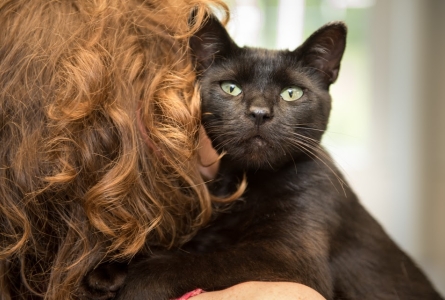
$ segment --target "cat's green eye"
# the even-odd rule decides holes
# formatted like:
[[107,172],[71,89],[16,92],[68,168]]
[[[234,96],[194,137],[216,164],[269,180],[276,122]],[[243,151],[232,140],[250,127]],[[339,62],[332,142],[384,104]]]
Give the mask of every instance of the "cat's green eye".
[[235,83],[230,81],[223,81],[220,85],[223,91],[233,96],[238,96],[242,91],[240,87]]
[[292,87],[287,87],[281,91],[280,95],[283,100],[288,101],[294,101],[300,99],[303,95],[304,94],[302,89],[298,87],[294,86],[290,86]]

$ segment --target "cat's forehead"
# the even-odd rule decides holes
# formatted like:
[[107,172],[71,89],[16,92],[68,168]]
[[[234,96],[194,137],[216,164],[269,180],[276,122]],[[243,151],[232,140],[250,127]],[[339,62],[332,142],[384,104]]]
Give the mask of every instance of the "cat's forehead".
[[248,63],[257,63],[274,65],[276,67],[280,67],[280,66],[284,67],[283,63],[287,62],[289,63],[294,60],[292,56],[288,50],[273,50],[261,48],[244,47],[239,50],[238,58]]
[[250,72],[254,72],[262,76],[265,74],[273,72],[290,71],[296,71],[299,67],[298,59],[291,52],[287,50],[274,50],[258,48],[252,48],[246,47],[241,49],[239,57],[239,60],[245,62],[246,66],[248,66]]
[[242,48],[241,47],[243,55],[248,55],[252,57],[255,57],[259,59],[271,59],[278,58],[287,52],[289,51],[285,50],[277,50],[262,48],[250,47],[246,46]]
[[283,81],[291,83],[295,80],[303,80],[305,76],[301,64],[295,54],[287,50],[272,50],[260,48],[255,48],[246,47],[238,49],[240,50],[233,56],[223,62],[222,67],[227,74],[231,74],[236,77],[237,81],[254,82],[265,84],[277,82],[281,84]]

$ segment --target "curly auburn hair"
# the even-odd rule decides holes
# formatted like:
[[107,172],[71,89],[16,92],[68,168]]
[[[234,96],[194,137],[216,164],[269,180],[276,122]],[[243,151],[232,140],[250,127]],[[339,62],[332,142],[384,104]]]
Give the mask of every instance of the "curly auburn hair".
[[[199,134],[199,101],[194,87],[195,75],[188,53],[187,40],[204,22],[210,7],[219,9],[227,14],[227,8],[221,0],[0,0],[0,11],[0,154],[0,299],[74,299],[73,291],[87,271],[101,261],[111,259],[127,259],[138,253],[149,251],[149,246],[170,247],[185,242],[201,226],[207,222],[211,214],[211,198],[197,167],[197,149]],[[189,19],[191,10],[195,10],[195,22],[190,26]]]

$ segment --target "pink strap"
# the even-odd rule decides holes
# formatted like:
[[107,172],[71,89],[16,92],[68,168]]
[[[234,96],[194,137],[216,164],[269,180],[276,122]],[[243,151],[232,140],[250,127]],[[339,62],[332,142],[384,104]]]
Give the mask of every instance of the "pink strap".
[[200,294],[206,292],[201,289],[196,289],[192,291],[185,294],[179,298],[173,300],[187,300],[192,297]]

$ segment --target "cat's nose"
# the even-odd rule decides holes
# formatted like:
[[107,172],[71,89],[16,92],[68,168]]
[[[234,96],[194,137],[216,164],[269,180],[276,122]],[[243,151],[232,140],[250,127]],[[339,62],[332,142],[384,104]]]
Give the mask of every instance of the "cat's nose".
[[273,115],[270,109],[266,107],[263,107],[253,106],[249,108],[249,117],[254,121],[257,126],[262,124],[266,121],[272,119]]

